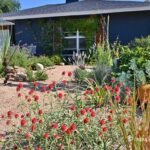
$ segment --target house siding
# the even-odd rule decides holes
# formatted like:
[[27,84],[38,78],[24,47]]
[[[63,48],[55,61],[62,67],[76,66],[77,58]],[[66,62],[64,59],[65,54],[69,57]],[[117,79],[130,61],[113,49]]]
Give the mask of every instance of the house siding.
[[144,11],[142,12],[138,12],[122,13],[110,14],[110,31],[109,33],[110,37],[110,41],[111,43],[117,39],[118,36],[120,42],[123,44],[128,44],[128,43],[136,38],[144,37],[149,35],[150,33],[150,11]]
[[[135,12],[121,13],[109,14],[110,18],[110,29],[109,27],[110,42],[113,43],[118,37],[121,44],[127,44],[132,40],[135,38],[137,38],[144,37],[150,34],[150,11],[144,11],[142,12]],[[18,43],[25,44],[29,44],[27,45],[33,44],[37,46],[37,54],[40,55],[44,53],[44,51],[42,45],[42,41],[41,39],[42,35],[41,31],[42,31],[41,27],[38,25],[40,20],[51,20],[49,21],[53,20],[49,18],[50,19],[30,19],[30,21],[28,20],[16,20],[15,23],[15,41],[17,45]],[[108,16],[106,15],[105,15],[103,16]]]

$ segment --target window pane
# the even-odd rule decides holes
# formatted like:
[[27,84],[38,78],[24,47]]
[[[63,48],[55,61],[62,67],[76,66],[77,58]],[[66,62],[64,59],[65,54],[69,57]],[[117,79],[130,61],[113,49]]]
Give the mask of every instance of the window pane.
[[86,43],[85,38],[80,38],[79,41],[79,48],[81,49],[86,48]]
[[69,48],[72,49],[72,48],[76,48],[76,39],[64,39],[64,49],[68,48],[67,49]]

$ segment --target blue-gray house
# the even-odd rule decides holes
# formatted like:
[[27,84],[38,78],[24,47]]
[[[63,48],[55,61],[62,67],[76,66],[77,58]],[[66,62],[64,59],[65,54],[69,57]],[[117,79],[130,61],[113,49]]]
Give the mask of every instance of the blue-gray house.
[[[105,17],[109,15],[110,19],[109,26],[109,38],[110,42],[114,42],[118,37],[122,44],[126,44],[132,40],[137,37],[142,37],[146,36],[150,34],[150,2],[121,1],[101,0],[66,0],[66,3],[62,4],[51,5],[47,5],[43,6],[19,11],[11,13],[8,13],[0,15],[0,19],[6,20],[15,23],[13,30],[13,42],[16,44],[20,43],[23,44],[29,44],[27,45],[33,44],[37,46],[37,53],[39,54],[43,53],[44,49],[43,42],[42,40],[47,40],[47,46],[51,46],[51,51],[55,51],[57,44],[58,39],[55,39],[55,35],[47,31],[47,35],[50,40],[44,39],[46,36],[42,37],[42,33],[45,27],[42,23],[40,27],[37,25],[41,22],[49,23],[46,28],[55,28],[55,24],[51,25],[50,23],[60,18],[80,18],[84,19],[90,16],[99,16],[97,17],[103,16]],[[70,47],[63,47],[63,51],[65,55],[70,55],[70,52],[75,50],[79,51],[80,50],[84,50],[84,40],[86,40],[86,37],[82,35],[78,29],[72,34],[63,36],[65,40],[68,40]],[[58,33],[58,29],[55,33],[56,34]],[[53,42],[49,43],[49,40]],[[62,32],[60,28],[59,31]]]

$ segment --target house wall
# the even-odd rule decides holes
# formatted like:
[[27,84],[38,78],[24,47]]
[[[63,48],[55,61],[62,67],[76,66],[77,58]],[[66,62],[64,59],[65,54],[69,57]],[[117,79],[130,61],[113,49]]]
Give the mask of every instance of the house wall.
[[[118,37],[122,44],[126,44],[130,42],[132,40],[137,37],[144,37],[150,34],[150,11],[148,12],[149,11],[145,12],[137,12],[123,13],[109,14],[110,18],[110,33],[109,31],[110,38],[110,42],[113,43],[117,38]],[[37,54],[43,54],[44,52],[42,45],[42,41],[41,39],[42,35],[41,31],[42,32],[41,26],[38,25],[40,20],[48,20],[52,21],[49,19],[32,19],[28,20],[16,20],[15,23],[15,41],[17,45],[20,41],[21,44],[28,44],[28,45],[32,44],[37,45]]]
[[[41,19],[32,19],[28,20],[16,20],[15,23],[15,44],[16,44],[20,43],[21,45],[25,44],[29,45],[32,44],[37,46],[37,49],[36,50],[38,55],[39,55],[44,53],[42,43],[41,36],[42,38],[42,26],[40,25]],[[49,21],[49,19],[42,19],[42,21]]]
[[126,44],[128,43],[135,38],[145,37],[146,36],[150,34],[150,11],[144,12],[138,12],[122,13],[110,14],[110,42],[111,42],[115,41],[117,37],[118,37],[122,44]]

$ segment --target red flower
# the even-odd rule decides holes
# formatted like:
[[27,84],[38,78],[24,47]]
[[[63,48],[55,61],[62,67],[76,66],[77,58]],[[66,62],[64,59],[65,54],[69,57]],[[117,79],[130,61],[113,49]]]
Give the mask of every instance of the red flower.
[[128,119],[124,118],[123,120],[122,118],[122,122],[125,124],[128,123]]
[[4,119],[6,117],[3,115],[1,115],[1,118]]
[[73,104],[70,108],[70,110],[75,111],[76,109],[74,105]]
[[30,113],[27,113],[26,116],[29,117],[30,117]]
[[26,124],[27,124],[25,119],[22,119],[21,122],[20,122],[22,127],[26,126]]
[[11,120],[7,120],[6,123],[6,125],[10,125],[11,124]]
[[114,112],[112,110],[108,110],[110,111],[108,112],[112,114]]
[[98,133],[98,136],[102,136],[102,132],[100,130]]
[[32,125],[31,128],[32,132],[36,131],[37,128],[36,125]]
[[21,118],[24,118],[24,115],[22,113]]
[[39,96],[35,95],[34,98],[35,101],[38,101],[39,100]]
[[37,146],[36,150],[42,150],[42,148],[38,147]]
[[52,90],[54,86],[53,84],[49,84],[48,86],[49,90]]
[[20,93],[18,93],[18,97],[21,97],[23,95]]
[[111,78],[111,82],[114,83],[117,81],[113,78],[112,80]]
[[59,138],[58,134],[54,134],[54,138],[56,139]]
[[58,123],[53,123],[51,126],[52,128],[57,129],[58,129]]
[[71,77],[72,76],[72,72],[68,72],[68,76]]
[[26,139],[30,139],[32,135],[30,133],[26,133],[25,136]]
[[101,90],[97,87],[96,86],[95,90],[97,93]]
[[108,130],[108,128],[106,127],[104,127],[102,128],[103,132],[107,132]]
[[126,114],[128,112],[127,109],[124,109],[123,112],[124,113]]
[[67,134],[71,134],[71,131],[69,127],[66,131]]
[[62,82],[65,87],[67,83],[67,82],[68,81],[64,80]]
[[16,89],[17,91],[21,91],[20,90],[23,86],[23,84],[21,83],[19,83]]
[[89,119],[88,118],[84,118],[84,122],[85,124],[89,122]]
[[18,118],[19,116],[19,114],[15,114],[15,118]]
[[49,138],[49,134],[48,133],[44,133],[43,136],[44,139],[48,139]]
[[103,119],[100,120],[100,125],[104,125],[105,124],[105,120]]
[[34,124],[38,121],[37,118],[32,118],[32,123]]
[[116,94],[119,95],[120,93],[120,87],[118,85],[115,89]]
[[90,107],[86,107],[85,109],[87,113],[90,109],[91,111],[91,108]]
[[40,118],[39,123],[42,123],[44,121],[41,119]]
[[117,102],[120,102],[120,96],[118,94],[115,99],[116,99]]
[[96,115],[97,114],[93,111],[92,113],[91,111],[91,117],[95,117]]
[[38,82],[34,82],[33,85],[34,83],[34,87],[38,87]]
[[46,92],[46,86],[42,86],[42,91],[45,92]]
[[112,117],[110,115],[106,118],[108,118],[108,121],[112,121]]
[[80,112],[83,116],[84,115],[86,114],[86,111],[87,110],[84,109],[80,110]]
[[43,112],[40,108],[38,111],[39,116],[40,115],[44,114],[43,113]]
[[66,72],[64,71],[63,70],[62,75],[65,75]]
[[63,131],[67,130],[67,126],[64,124],[62,124],[61,129]]
[[34,93],[34,89],[32,89],[29,91],[29,95],[32,95]]
[[70,143],[72,146],[74,143],[73,139]]
[[61,100],[63,96],[63,94],[62,93],[58,93],[58,96]]
[[70,129],[74,131],[75,129],[76,131],[76,125],[75,124],[71,124]]
[[127,95],[130,95],[131,92],[129,87],[126,87],[125,90]]
[[8,111],[7,114],[8,117],[11,118],[13,114],[12,111]]

